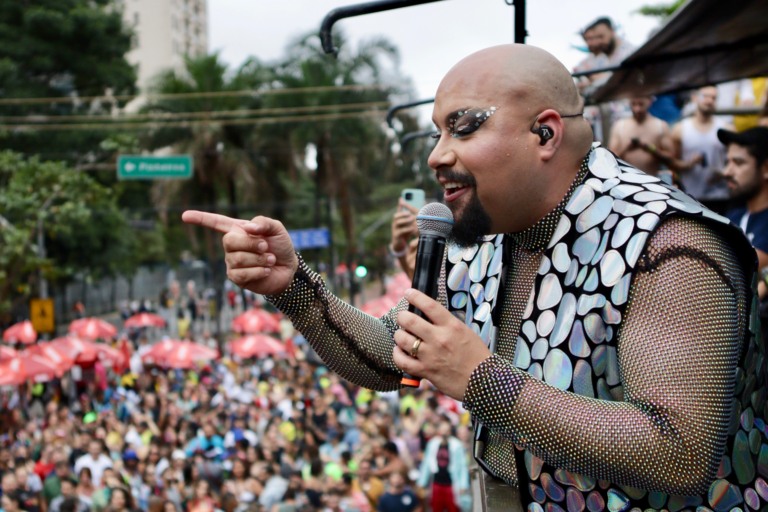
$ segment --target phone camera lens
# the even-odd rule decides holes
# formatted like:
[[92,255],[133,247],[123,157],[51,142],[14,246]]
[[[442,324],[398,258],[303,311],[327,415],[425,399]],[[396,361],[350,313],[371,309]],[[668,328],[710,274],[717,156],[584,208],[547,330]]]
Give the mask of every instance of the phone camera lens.
[[404,195],[406,200],[411,200],[413,198],[413,194],[410,192],[408,192]]

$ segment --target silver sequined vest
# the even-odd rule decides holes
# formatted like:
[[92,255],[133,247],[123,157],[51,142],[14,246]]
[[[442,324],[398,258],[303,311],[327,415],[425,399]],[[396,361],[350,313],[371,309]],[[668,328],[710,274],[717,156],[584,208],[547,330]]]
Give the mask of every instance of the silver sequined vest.
[[[610,401],[623,399],[616,345],[616,334],[624,313],[635,268],[651,234],[664,218],[671,215],[683,215],[696,218],[732,235],[735,244],[747,243],[728,219],[707,209],[677,189],[618,160],[607,150],[596,146],[589,156],[588,173],[583,183],[575,188],[541,260],[533,290],[523,315],[514,357],[514,365],[554,387],[581,395]],[[502,258],[503,236],[490,237],[470,252],[448,251],[446,290],[449,307],[465,316],[466,322],[489,343],[496,331],[491,314],[496,302],[500,276],[504,273]],[[748,245],[741,245],[740,251],[752,251]],[[629,497],[617,495],[617,503]]]

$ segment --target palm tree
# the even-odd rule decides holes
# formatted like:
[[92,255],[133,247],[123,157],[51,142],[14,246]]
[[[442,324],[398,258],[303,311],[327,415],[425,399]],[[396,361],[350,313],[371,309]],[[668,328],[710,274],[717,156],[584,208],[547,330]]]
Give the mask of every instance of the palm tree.
[[[161,220],[167,225],[170,208],[184,209],[194,207],[238,216],[239,192],[254,189],[250,186],[254,181],[254,163],[245,150],[254,125],[232,123],[244,111],[251,111],[259,106],[260,100],[257,95],[242,95],[245,84],[255,91],[269,80],[269,70],[253,59],[232,75],[217,53],[206,56],[186,59],[184,69],[167,71],[158,76],[151,90],[150,100],[142,109],[142,113],[164,116],[174,121],[171,127],[160,122],[144,139],[144,146],[152,150],[170,150],[175,153],[186,153],[194,156],[194,177],[188,181],[164,180],[153,183],[151,194]],[[210,261],[214,261],[218,245],[214,236],[203,231],[206,241],[206,251]],[[197,231],[189,229],[189,238],[193,248],[198,250]]]
[[[322,88],[312,94],[300,95],[276,95],[269,98],[276,106],[309,107],[337,106],[327,120],[304,124],[289,130],[289,138],[293,143],[293,147],[300,150],[311,144],[316,150],[315,187],[329,199],[332,208],[338,207],[346,245],[346,262],[352,262],[356,255],[356,241],[355,210],[365,204],[365,200],[384,175],[382,162],[388,162],[389,147],[381,122],[390,96],[397,89],[392,84],[384,85],[387,78],[400,80],[397,73],[398,55],[396,48],[385,39],[374,39],[361,44],[356,52],[350,51],[350,45],[337,41],[342,50],[336,59],[324,54],[316,37],[312,35],[299,38],[289,51],[288,59],[278,71],[280,83],[287,88]],[[385,59],[395,65],[388,75],[383,65]],[[359,105],[353,110],[347,110],[348,105]]]
[[[362,44],[354,54],[345,43],[338,59],[324,55],[315,35],[298,39],[283,62],[270,67],[252,58],[231,75],[216,54],[187,61],[184,71],[169,71],[160,76],[153,89],[153,93],[174,94],[171,98],[156,95],[144,109],[145,113],[174,116],[174,120],[187,119],[187,123],[161,124],[144,141],[151,149],[171,147],[176,151],[195,155],[195,176],[189,182],[161,182],[153,185],[153,197],[164,216],[172,206],[202,208],[244,218],[252,214],[266,214],[282,220],[289,227],[320,226],[319,192],[329,199],[327,214],[338,207],[346,248],[346,261],[351,262],[357,254],[355,217],[375,196],[386,197],[386,208],[390,208],[396,192],[377,187],[396,172],[382,120],[391,96],[411,86],[397,72],[397,50],[382,38]],[[195,237],[204,232],[209,261],[214,261],[219,245],[211,232],[189,229],[188,234],[193,251],[200,252]],[[310,146],[316,149],[316,172],[305,164],[305,149]],[[315,207],[313,220],[311,207],[313,190]],[[216,93],[200,97],[199,93]],[[394,66],[383,66],[389,60]]]

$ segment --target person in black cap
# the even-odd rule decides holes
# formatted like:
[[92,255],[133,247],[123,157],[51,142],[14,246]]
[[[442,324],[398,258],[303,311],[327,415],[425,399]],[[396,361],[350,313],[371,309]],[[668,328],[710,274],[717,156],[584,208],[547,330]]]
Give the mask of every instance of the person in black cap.
[[[718,139],[727,147],[726,165],[723,172],[724,178],[729,190],[730,198],[739,205],[726,212],[727,217],[742,228],[755,249],[758,257],[759,268],[768,270],[768,127],[755,127],[739,133],[722,129],[717,132]],[[762,271],[763,281],[758,288],[761,299],[768,295],[768,288],[765,282],[768,272]]]

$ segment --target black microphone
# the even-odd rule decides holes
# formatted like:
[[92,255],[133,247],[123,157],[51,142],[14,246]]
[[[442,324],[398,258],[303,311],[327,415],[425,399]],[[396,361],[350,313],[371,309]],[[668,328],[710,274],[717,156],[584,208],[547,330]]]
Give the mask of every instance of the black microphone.
[[[450,233],[453,223],[453,217],[449,208],[441,203],[431,203],[422,207],[417,214],[416,220],[419,233],[419,238],[412,287],[436,300],[438,292],[438,284],[446,243],[446,239]],[[401,379],[401,384],[408,387],[419,387],[420,379],[404,373]],[[416,307],[410,304],[408,310],[423,318],[427,317]]]

